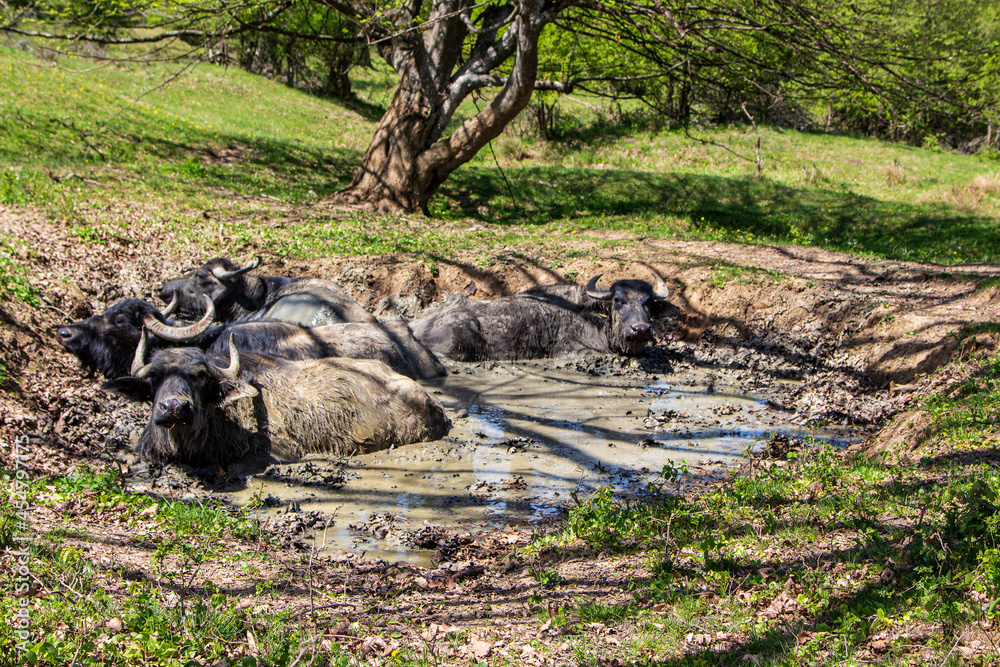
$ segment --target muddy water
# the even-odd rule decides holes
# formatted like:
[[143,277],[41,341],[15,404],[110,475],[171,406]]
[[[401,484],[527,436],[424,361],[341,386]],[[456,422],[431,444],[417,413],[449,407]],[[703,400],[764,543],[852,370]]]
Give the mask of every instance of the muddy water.
[[359,552],[391,561],[427,562],[433,553],[407,545],[409,535],[426,526],[473,532],[491,527],[540,522],[561,516],[576,491],[586,495],[601,485],[634,486],[659,479],[665,465],[686,465],[689,472],[708,476],[725,468],[772,433],[840,440],[842,434],[788,425],[788,414],[771,410],[763,398],[731,393],[723,375],[692,366],[675,369],[674,373],[653,375],[613,360],[596,369],[592,362],[543,360],[539,361],[448,365],[454,372],[442,381],[426,385],[447,407],[454,424],[446,439],[406,446],[339,462],[313,461],[277,466],[249,480],[248,489],[235,497],[236,503],[267,498],[269,507],[260,513],[277,522],[290,512],[319,511],[334,518],[326,528],[311,535],[318,547]]

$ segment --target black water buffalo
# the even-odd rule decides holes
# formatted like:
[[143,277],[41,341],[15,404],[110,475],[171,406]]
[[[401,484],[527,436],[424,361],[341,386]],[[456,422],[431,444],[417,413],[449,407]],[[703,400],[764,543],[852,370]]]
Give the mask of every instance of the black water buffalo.
[[138,441],[135,452],[146,462],[176,461],[197,466],[225,465],[236,462],[258,462],[268,457],[293,461],[311,453],[339,456],[372,451],[444,436],[451,425],[440,403],[410,379],[396,373],[379,361],[336,358],[292,361],[241,353],[231,340],[230,358],[207,354],[196,348],[175,348],[160,350],[145,364],[145,334],[132,363],[132,375],[105,382],[102,388],[139,400],[152,400],[151,418]]
[[108,380],[128,375],[143,326],[155,335],[149,342],[150,353],[165,347],[193,346],[212,354],[228,355],[228,342],[231,334],[241,350],[292,360],[333,357],[381,360],[398,372],[410,377],[428,379],[445,375],[448,371],[429,350],[416,340],[405,322],[395,321],[376,323],[345,323],[309,328],[281,322],[251,322],[212,326],[214,304],[204,296],[206,312],[199,323],[179,327],[164,316],[170,314],[171,307],[161,313],[149,303],[134,298],[113,305],[105,313],[59,328],[56,335],[66,349],[75,354],[90,372],[100,371]]
[[207,295],[214,303],[218,319],[225,323],[267,320],[281,321],[308,327],[344,322],[377,322],[376,318],[353,299],[334,281],[316,278],[273,276],[258,276],[251,273],[262,262],[259,256],[241,268],[226,258],[214,258],[199,268],[165,283],[158,294],[165,302],[176,300],[178,313],[196,318],[203,313],[203,295]]
[[654,339],[651,327],[651,309],[657,301],[667,298],[666,289],[660,282],[656,289],[643,280],[618,280],[606,291],[595,287],[600,274],[591,279],[585,287],[573,284],[537,287],[513,296],[477,301],[456,294],[422,311],[410,324],[416,338],[438,355],[458,360],[517,359],[561,356],[587,350],[635,355]]
[[[128,374],[143,326],[155,331],[173,330],[180,339],[187,340],[201,334],[209,328],[214,318],[214,308],[210,299],[206,299],[204,314],[198,323],[185,327],[171,326],[171,306],[162,312],[150,303],[136,299],[128,299],[113,305],[104,313],[61,327],[57,331],[57,338],[64,348],[75,355],[88,372],[99,372],[106,378],[117,378]],[[150,342],[152,351],[168,344],[169,334]]]

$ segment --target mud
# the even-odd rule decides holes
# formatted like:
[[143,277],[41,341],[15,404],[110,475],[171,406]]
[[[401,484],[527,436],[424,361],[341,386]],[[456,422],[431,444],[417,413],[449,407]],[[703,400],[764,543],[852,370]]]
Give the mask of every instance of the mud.
[[[746,371],[697,361],[690,348],[667,354],[662,347],[639,359],[605,356],[511,362],[449,363],[451,375],[424,386],[442,400],[455,424],[446,439],[340,460],[313,459],[237,473],[209,485],[207,496],[252,510],[269,528],[295,540],[300,547],[349,551],[366,557],[427,566],[447,556],[455,540],[511,526],[538,528],[563,517],[572,504],[603,486],[612,486],[624,494],[643,494],[650,484],[664,483],[663,469],[686,471],[685,481],[711,479],[777,435],[794,439],[813,438],[844,446],[861,438],[857,427],[794,423],[799,415],[776,402],[802,383],[780,378],[756,378],[754,391],[746,391]],[[171,474],[149,480],[149,490],[156,492],[177,481]],[[776,363],[773,375],[785,375]]]

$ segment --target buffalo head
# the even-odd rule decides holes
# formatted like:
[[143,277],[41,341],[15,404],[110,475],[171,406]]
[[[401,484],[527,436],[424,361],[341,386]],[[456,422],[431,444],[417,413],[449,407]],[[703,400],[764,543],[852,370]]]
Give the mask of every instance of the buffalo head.
[[75,355],[89,372],[98,371],[108,379],[126,375],[144,326],[162,339],[173,342],[193,339],[208,329],[214,317],[214,308],[209,300],[205,306],[205,315],[198,323],[187,326],[176,326],[167,320],[173,309],[173,303],[162,313],[153,305],[139,299],[128,299],[112,306],[104,313],[59,328],[56,333],[57,338],[64,348]]
[[266,290],[259,278],[247,275],[262,264],[259,255],[242,267],[225,258],[214,258],[201,267],[163,284],[158,294],[163,301],[176,301],[178,312],[189,316],[200,316],[203,312],[203,298],[207,296],[215,305],[225,319],[227,304],[232,301],[239,302],[247,301],[250,310],[258,308],[265,295]]
[[607,331],[609,344],[613,351],[629,355],[634,355],[641,351],[646,344],[655,340],[651,324],[651,310],[655,301],[667,299],[668,291],[661,279],[655,288],[643,280],[629,279],[616,281],[606,290],[597,289],[597,282],[603,274],[598,274],[591,278],[585,289],[586,296],[607,305],[608,325]]
[[134,400],[152,400],[152,410],[150,420],[135,450],[143,460],[161,462],[183,454],[182,459],[195,462],[213,462],[213,458],[205,452],[174,452],[177,442],[199,442],[199,437],[169,438],[175,430],[189,435],[209,432],[214,408],[223,407],[241,398],[257,396],[258,390],[240,378],[240,355],[230,336],[230,357],[228,366],[223,366],[197,348],[170,348],[157,351],[149,362],[145,362],[147,343],[146,331],[142,331],[131,367],[131,375],[106,382],[101,389],[121,394]]

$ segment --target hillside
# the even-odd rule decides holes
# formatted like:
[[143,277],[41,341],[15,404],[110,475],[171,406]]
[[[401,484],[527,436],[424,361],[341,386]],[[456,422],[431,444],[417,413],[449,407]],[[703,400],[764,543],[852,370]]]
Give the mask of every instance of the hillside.
[[[997,416],[1000,165],[994,157],[961,155],[847,137],[762,129],[763,179],[752,177],[752,131],[726,127],[681,132],[621,127],[568,99],[565,112],[580,117],[577,137],[564,143],[541,143],[521,121],[444,185],[428,219],[374,216],[325,203],[349,181],[389,92],[383,75],[369,70],[355,87],[361,98],[349,108],[228,69],[203,64],[180,73],[165,65],[46,60],[8,45],[0,48],[0,330],[3,469],[28,471],[31,514],[30,646],[35,664],[518,664],[641,665],[992,662],[997,660]],[[176,467],[149,479],[128,453],[129,434],[146,422],[146,409],[103,394],[56,342],[53,330],[129,296],[152,300],[161,281],[214,256],[246,257],[261,253],[269,272],[333,277],[380,317],[408,316],[447,293],[477,285],[477,299],[512,293],[536,284],[585,279],[592,275],[665,279],[676,312],[658,324],[658,352],[632,364],[588,360],[591,376],[666,374],[674,365],[705,368],[757,388],[800,380],[778,397],[790,420],[848,426],[864,441],[848,450],[771,436],[756,456],[728,474],[700,478],[693,468],[663,469],[659,488],[567,501],[563,520],[467,535],[444,529],[432,539],[438,560],[429,566],[381,562],[357,553],[313,552],[317,517],[292,511],[278,528],[222,501],[226,471],[200,476]],[[15,617],[16,561],[0,562],[3,615]],[[15,495],[4,501],[0,542],[11,547],[20,530]],[[14,655],[19,639],[7,623],[0,630],[0,654]]]

